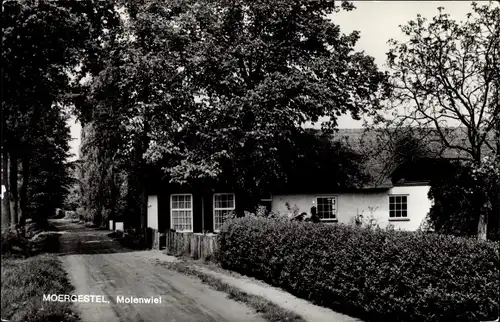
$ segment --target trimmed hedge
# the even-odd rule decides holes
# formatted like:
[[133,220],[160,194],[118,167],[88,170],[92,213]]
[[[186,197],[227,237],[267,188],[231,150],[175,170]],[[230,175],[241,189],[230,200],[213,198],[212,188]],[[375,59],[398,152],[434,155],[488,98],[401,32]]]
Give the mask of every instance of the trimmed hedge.
[[297,296],[326,307],[370,321],[388,320],[395,321],[469,321],[492,320],[497,318],[499,307],[499,244],[443,235],[381,230],[375,230],[343,225],[325,225],[283,221],[251,216],[228,221],[223,227],[219,235],[216,257],[223,267],[263,280],[270,284],[284,289]]

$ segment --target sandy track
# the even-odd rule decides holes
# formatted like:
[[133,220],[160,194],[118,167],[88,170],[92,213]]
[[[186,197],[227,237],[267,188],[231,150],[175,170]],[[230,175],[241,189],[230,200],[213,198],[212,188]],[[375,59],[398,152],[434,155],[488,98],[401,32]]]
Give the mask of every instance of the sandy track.
[[[52,223],[61,230],[61,259],[72,283],[75,287],[74,295],[104,295],[108,303],[76,303],[77,310],[83,322],[146,321],[201,321],[225,321],[229,322],[248,321],[265,321],[262,317],[241,303],[228,299],[226,294],[214,290],[196,280],[155,264],[155,257],[161,257],[163,254],[145,251],[132,251],[125,249],[107,236],[110,231],[99,231],[63,220],[56,220]],[[161,304],[136,304],[116,303],[119,295],[139,297],[161,296]]]

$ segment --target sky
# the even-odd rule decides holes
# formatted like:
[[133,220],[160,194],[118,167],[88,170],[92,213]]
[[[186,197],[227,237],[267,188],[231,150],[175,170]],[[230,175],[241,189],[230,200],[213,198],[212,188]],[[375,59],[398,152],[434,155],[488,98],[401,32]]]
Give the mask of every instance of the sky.
[[[466,13],[471,11],[471,5],[472,1],[352,1],[358,9],[348,12],[343,11],[331,16],[332,21],[339,25],[344,33],[349,33],[355,30],[360,31],[360,38],[356,46],[357,50],[374,57],[377,64],[381,69],[385,69],[386,53],[390,50],[387,41],[392,38],[397,40],[404,41],[405,39],[398,26],[416,18],[416,15],[420,13],[423,17],[430,19],[438,13],[437,7],[444,7],[446,12],[450,14],[451,18],[459,21],[465,19]],[[71,143],[71,153],[77,155],[80,142],[80,125],[73,120],[70,120],[71,134],[74,139]],[[362,127],[362,121],[353,120],[348,114],[339,118],[339,128],[358,128]],[[479,3],[487,3],[487,1],[476,1]]]

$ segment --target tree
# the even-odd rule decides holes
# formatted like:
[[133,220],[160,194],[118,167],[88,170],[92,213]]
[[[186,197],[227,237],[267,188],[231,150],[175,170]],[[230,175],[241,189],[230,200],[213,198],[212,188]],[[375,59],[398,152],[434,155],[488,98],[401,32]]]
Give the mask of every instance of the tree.
[[71,165],[67,161],[69,154],[70,131],[67,123],[68,115],[61,115],[61,111],[55,107],[47,110],[45,115],[39,119],[37,123],[32,125],[32,132],[33,140],[29,146],[29,161],[23,158],[22,174],[23,178],[21,186],[20,201],[25,218],[30,218],[41,227],[45,227],[49,216],[53,213],[55,208],[62,206],[67,192],[73,181],[70,175]]
[[[353,48],[359,36],[357,32],[346,35],[324,15],[340,10],[333,2],[281,1],[270,3],[262,1],[197,1],[183,0],[174,2],[148,1],[126,3],[123,37],[107,60],[104,69],[91,80],[85,106],[92,106],[89,116],[100,136],[96,143],[111,146],[120,154],[129,156],[129,186],[142,190],[134,195],[142,195],[141,219],[145,214],[144,174],[147,163],[163,168],[172,181],[179,183],[216,181],[224,170],[226,176],[241,179],[231,183],[238,188],[250,188],[260,181],[250,179],[257,168],[280,172],[278,145],[291,140],[291,134],[299,130],[304,121],[317,121],[320,116],[330,116],[330,121],[324,124],[324,128],[334,129],[338,115],[350,113],[355,117],[378,108],[385,93],[385,75],[378,71],[371,57],[354,52]],[[341,6],[348,11],[354,7],[344,1]]]
[[124,184],[123,171],[123,167],[115,157],[116,153],[109,149],[101,149],[100,146],[92,143],[98,136],[93,127],[92,123],[88,123],[82,130],[85,134],[82,139],[81,148],[82,153],[81,157],[78,178],[81,191],[80,196],[80,204],[84,209],[87,216],[86,220],[92,221],[95,224],[105,226],[107,219],[115,219],[124,208],[119,206],[123,203],[125,196],[121,194],[120,187]]
[[493,167],[493,164],[489,162],[483,162],[483,170],[477,171],[472,167],[456,162],[441,172],[440,177],[435,179],[431,184],[429,195],[434,201],[429,214],[429,221],[433,229],[438,232],[462,236],[472,236],[477,235],[477,229],[479,217],[470,214],[485,213],[489,225],[487,233],[488,239],[495,240],[499,240],[500,236],[500,217],[495,213],[493,205],[489,205],[490,201],[495,201],[495,193],[499,192],[498,180],[493,180],[495,176],[499,175],[498,168]]
[[[172,133],[171,122],[163,125],[148,152],[152,156],[170,155],[170,163],[165,167],[172,180],[183,183],[191,179],[212,179],[220,176],[225,164],[232,163],[234,168],[244,169],[237,164],[239,160],[252,158],[255,167],[279,169],[277,143],[291,140],[291,135],[307,121],[316,122],[320,116],[327,116],[331,119],[323,124],[325,130],[335,128],[337,116],[349,112],[356,118],[377,108],[384,93],[385,75],[378,71],[371,57],[353,51],[353,47],[360,36],[355,32],[347,36],[324,15],[340,10],[334,2],[286,1],[222,1],[215,4],[209,1],[197,1],[195,6],[189,1],[181,1],[168,10],[158,10],[159,3],[153,2],[143,8],[137,24],[142,32],[153,32],[159,44],[153,47],[158,56],[175,57],[174,65],[186,85],[180,88],[188,91],[182,106],[182,114],[175,119],[181,130]],[[350,11],[353,6],[343,1],[342,7]],[[172,43],[172,47],[160,46],[161,41]],[[160,21],[153,25],[146,21]]]
[[[472,4],[472,13],[467,14],[467,20],[459,23],[453,20],[445,13],[443,8],[438,8],[439,13],[431,22],[418,15],[416,19],[401,27],[402,31],[410,38],[407,42],[390,41],[392,47],[388,55],[388,61],[392,72],[392,83],[394,87],[393,110],[394,119],[389,120],[392,127],[412,126],[421,132],[431,132],[443,147],[456,152],[463,159],[472,161],[472,166],[480,169],[485,155],[500,162],[500,101],[499,93],[500,81],[500,11],[498,4],[491,2],[487,5]],[[482,211],[478,225],[478,239],[486,239],[486,217]],[[458,125],[458,129],[449,129]]]
[[[53,115],[54,108],[63,116],[62,106],[70,104],[72,100],[71,94],[75,87],[69,74],[79,68],[82,73],[92,70],[100,42],[100,37],[106,38],[106,29],[116,21],[113,2],[91,1],[2,1],[2,91],[2,148],[4,167],[8,166],[8,196],[10,204],[11,224],[24,223],[28,192],[37,193],[30,184],[41,180],[41,174],[31,170],[33,163],[39,166],[36,151],[48,144],[49,148],[59,150],[59,146],[55,146],[52,141],[39,140],[39,132],[33,130],[33,125],[39,122],[45,124],[42,134],[55,139],[52,134],[58,133],[62,135],[59,118]],[[59,176],[61,170],[51,169],[54,173],[44,175],[46,179]],[[22,184],[18,183],[19,169],[22,169]],[[45,159],[43,168],[50,171],[45,167],[49,161]],[[53,162],[60,165],[60,160],[56,158]],[[37,141],[43,146],[32,146]],[[47,121],[55,122],[48,125]],[[32,181],[30,176],[35,176]]]

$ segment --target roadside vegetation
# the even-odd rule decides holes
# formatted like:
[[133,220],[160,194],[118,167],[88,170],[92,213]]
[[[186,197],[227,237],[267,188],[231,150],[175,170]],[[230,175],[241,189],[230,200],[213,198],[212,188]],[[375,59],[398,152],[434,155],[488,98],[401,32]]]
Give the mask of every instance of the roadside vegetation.
[[6,258],[2,257],[1,272],[1,309],[2,319],[9,321],[37,322],[58,321],[72,322],[78,320],[77,315],[73,312],[71,303],[46,302],[42,302],[43,294],[70,294],[72,291],[72,287],[69,282],[60,261],[56,255],[50,254],[44,254],[28,258]]
[[215,257],[222,267],[259,279],[319,305],[369,321],[389,320],[394,321],[467,321],[492,320],[498,317],[500,288],[498,277],[500,273],[499,245],[493,242],[422,232],[408,232],[360,227],[353,225],[324,225],[248,216],[227,222],[218,236],[218,250]]
[[[77,316],[72,310],[72,304],[68,303],[42,302],[43,294],[70,294],[72,289],[59,259],[54,253],[58,251],[59,245],[59,235],[56,231],[38,232],[31,238],[27,238],[14,230],[2,232],[1,279],[1,318],[10,321],[36,322],[55,321],[78,321]],[[32,234],[28,231],[27,236]]]

